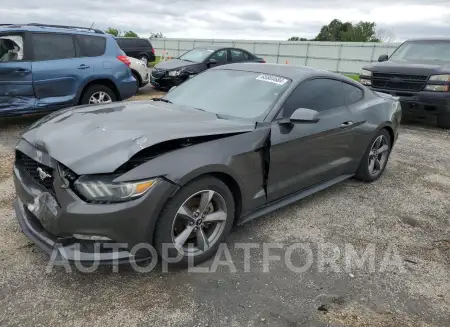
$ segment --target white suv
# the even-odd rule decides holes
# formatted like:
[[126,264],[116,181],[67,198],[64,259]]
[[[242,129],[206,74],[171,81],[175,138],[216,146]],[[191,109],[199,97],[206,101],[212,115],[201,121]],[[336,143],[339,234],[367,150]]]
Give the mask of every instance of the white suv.
[[149,83],[149,76],[150,78],[149,70],[145,63],[145,62],[142,61],[138,59],[130,57],[127,58],[131,62],[130,67],[132,71],[132,73],[137,82],[137,89],[141,88]]

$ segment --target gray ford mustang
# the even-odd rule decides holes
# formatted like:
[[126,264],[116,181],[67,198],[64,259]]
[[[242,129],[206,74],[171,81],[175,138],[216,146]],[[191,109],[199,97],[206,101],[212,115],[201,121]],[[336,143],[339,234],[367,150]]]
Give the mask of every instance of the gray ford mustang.
[[126,102],[69,108],[44,117],[25,132],[17,145],[14,172],[16,194],[15,207],[21,230],[47,253],[57,253],[60,259],[92,261],[96,252],[102,263],[111,263],[113,248],[120,263],[148,259],[151,251],[143,251],[139,244],[151,245],[160,255],[177,256],[181,263],[198,263],[212,257],[221,242],[225,241],[233,225],[243,223],[349,178],[354,177],[365,182],[375,181],[383,172],[396,139],[401,118],[401,108],[397,99],[388,95],[378,94],[343,76],[307,67],[250,63],[242,63],[217,67],[198,75],[172,90],[162,98],[151,101]]

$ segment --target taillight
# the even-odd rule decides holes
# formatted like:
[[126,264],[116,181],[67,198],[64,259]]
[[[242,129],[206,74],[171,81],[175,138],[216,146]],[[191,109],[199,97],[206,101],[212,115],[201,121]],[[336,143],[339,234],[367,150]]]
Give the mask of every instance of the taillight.
[[127,56],[120,55],[116,57],[118,58],[117,59],[121,61],[128,66],[132,65],[131,64],[131,63]]
[[261,63],[266,63],[266,61],[265,60],[261,60]]
[[154,55],[155,53],[155,49],[153,47],[151,51]]

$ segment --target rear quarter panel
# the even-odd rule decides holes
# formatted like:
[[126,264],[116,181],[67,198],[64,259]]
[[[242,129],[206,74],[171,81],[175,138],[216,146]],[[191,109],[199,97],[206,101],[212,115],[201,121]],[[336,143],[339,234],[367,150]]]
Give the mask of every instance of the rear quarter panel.
[[378,96],[378,95],[369,93],[367,97],[362,101],[348,107],[355,116],[355,122],[357,125],[354,129],[354,145],[355,157],[362,157],[370,143],[381,128],[390,128],[394,133],[394,141],[401,118],[401,110],[400,106],[396,100]]

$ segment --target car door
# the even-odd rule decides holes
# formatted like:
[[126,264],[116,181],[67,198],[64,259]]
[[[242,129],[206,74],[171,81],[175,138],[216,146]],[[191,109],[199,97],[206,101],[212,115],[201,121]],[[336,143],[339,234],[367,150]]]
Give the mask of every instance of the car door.
[[[229,57],[228,50],[226,49],[222,49],[217,51],[216,51],[210,55],[208,59],[205,61],[207,62],[212,59],[216,60],[218,62],[213,66],[215,67],[221,65],[227,64],[229,61]],[[212,67],[207,67],[210,68]]]
[[138,39],[131,38],[128,40],[126,40],[127,47],[130,49],[129,54],[130,52],[129,56],[134,58],[138,58],[140,54],[141,50],[138,43]]
[[32,64],[30,60],[26,33],[0,33],[0,115],[15,111],[27,110],[34,107],[36,100],[33,90],[32,71]]
[[76,47],[76,42],[74,36],[70,34],[50,33],[32,33],[33,55],[33,85],[38,107],[58,107],[76,104],[78,97],[78,93],[84,82],[85,77],[91,73],[93,68],[88,58],[77,58]]
[[[314,78],[306,81],[298,85],[285,101],[277,118],[271,125],[271,139],[270,162],[268,185],[268,200],[271,201],[307,188],[330,179],[336,178],[342,174],[351,160],[352,114],[345,105],[342,85],[341,81],[325,78]],[[287,124],[283,122],[283,118],[289,118],[297,108],[305,108],[319,111],[319,120],[315,123],[293,123]]]

